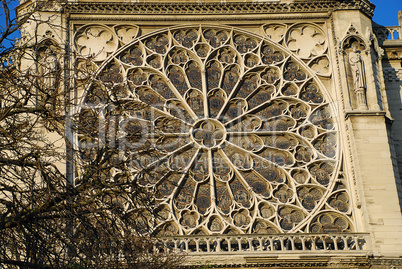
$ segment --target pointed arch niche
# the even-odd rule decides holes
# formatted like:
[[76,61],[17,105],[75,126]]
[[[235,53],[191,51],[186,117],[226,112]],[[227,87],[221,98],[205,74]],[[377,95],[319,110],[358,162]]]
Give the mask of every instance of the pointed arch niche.
[[[112,54],[99,70],[99,80],[103,82],[90,85],[83,97],[80,115],[83,120],[102,116],[119,129],[121,154],[130,161],[132,172],[142,185],[155,191],[162,218],[146,220],[155,228],[155,233],[162,236],[195,234],[308,233],[355,232],[348,182],[342,170],[341,150],[335,113],[329,96],[316,75],[317,71],[310,68],[293,52],[267,38],[233,28],[217,26],[187,26],[158,31],[136,39]],[[301,34],[290,28],[294,32],[283,36],[293,45]],[[322,44],[323,34],[304,26],[300,28],[314,37],[318,35]],[[326,48],[315,49],[314,59],[327,59],[325,55],[319,56]],[[84,126],[77,134],[79,142],[87,131]],[[118,111],[113,108],[112,102],[120,102],[122,109]],[[82,151],[84,163],[90,154],[85,147]],[[153,149],[140,153],[137,149],[145,146]],[[329,76],[330,68],[325,68],[325,75]],[[94,135],[93,141],[102,139]]]

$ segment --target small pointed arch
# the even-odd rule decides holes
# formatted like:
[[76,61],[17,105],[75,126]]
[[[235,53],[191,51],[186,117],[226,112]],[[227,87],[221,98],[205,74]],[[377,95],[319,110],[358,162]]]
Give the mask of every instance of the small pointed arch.
[[340,48],[341,52],[345,52],[345,49],[351,48],[352,44],[357,42],[362,48],[363,51],[363,49],[367,49],[371,48],[369,43],[351,23],[340,43]]

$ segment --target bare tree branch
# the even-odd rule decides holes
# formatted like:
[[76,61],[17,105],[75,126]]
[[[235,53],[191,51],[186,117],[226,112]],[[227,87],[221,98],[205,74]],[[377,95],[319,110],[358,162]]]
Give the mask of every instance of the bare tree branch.
[[[18,18],[12,18],[17,1],[2,1],[1,9],[4,28],[0,32],[0,57],[3,61],[0,65],[0,247],[0,268],[147,268],[151,269],[176,267],[184,257],[165,252],[166,247],[152,237],[152,229],[142,220],[146,218],[159,219],[156,211],[157,205],[153,192],[139,184],[138,180],[147,173],[146,169],[133,173],[131,165],[132,160],[123,152],[123,157],[116,158],[119,154],[118,143],[111,143],[109,136],[94,142],[93,134],[105,132],[107,126],[83,111],[78,115],[72,115],[70,130],[80,134],[80,146],[76,147],[67,134],[66,125],[70,120],[70,115],[65,115],[65,105],[70,103],[64,90],[63,72],[86,73],[87,79],[79,83],[96,83],[111,92],[110,85],[96,78],[96,71],[91,64],[91,59],[80,69],[68,70],[62,59],[73,57],[60,50],[60,44],[39,43],[35,30],[28,39],[21,40],[14,46],[7,46],[5,41],[13,39],[12,34],[29,22],[33,25],[48,24],[55,28],[50,19],[41,20],[37,12],[65,3],[61,1],[27,1],[20,6]],[[113,104],[115,116],[127,105],[110,94],[106,98]],[[73,166],[74,183],[68,183],[65,168],[67,164]],[[148,144],[133,151],[153,153]],[[72,83],[67,90],[74,92],[80,85]],[[108,135],[118,136],[118,132],[108,127]],[[137,134],[127,134],[126,139],[136,139]],[[145,109],[143,105],[137,104],[133,109]],[[71,150],[71,157],[66,151]]]

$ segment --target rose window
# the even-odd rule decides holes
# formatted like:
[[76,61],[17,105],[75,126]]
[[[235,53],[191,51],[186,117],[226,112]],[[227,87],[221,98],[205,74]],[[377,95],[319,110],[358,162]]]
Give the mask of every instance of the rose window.
[[203,146],[209,148],[211,148],[220,145],[223,140],[224,142],[225,135],[226,133],[224,125],[216,120],[208,119],[206,120],[202,120],[197,124],[195,124],[193,129],[192,136],[199,146]]
[[[160,218],[147,218],[156,234],[164,236],[190,234],[220,234],[352,231],[350,199],[341,169],[337,130],[333,110],[320,82],[313,71],[290,51],[268,39],[237,30],[222,28],[190,28],[163,31],[137,39],[111,56],[102,69],[99,78],[103,82],[91,85],[84,98],[80,118],[83,125],[77,136],[83,136],[86,126],[96,126],[100,118],[107,123],[105,129],[107,143],[118,144],[121,151],[120,157],[129,161],[132,174],[141,185],[154,191],[159,205]],[[83,162],[91,158],[87,150],[83,150]],[[92,140],[100,139],[100,132],[92,132]],[[118,130],[114,136],[108,135],[113,127]]]

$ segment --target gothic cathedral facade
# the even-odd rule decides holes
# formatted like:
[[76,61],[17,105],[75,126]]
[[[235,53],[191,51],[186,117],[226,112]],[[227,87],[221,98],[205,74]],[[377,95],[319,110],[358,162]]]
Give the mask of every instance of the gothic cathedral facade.
[[[48,51],[66,50],[72,54],[62,62],[72,70],[63,73],[70,82],[81,86],[69,93],[71,101],[67,110],[83,119],[114,112],[109,98],[124,101],[126,111],[120,116],[118,125],[124,133],[132,134],[121,150],[125,152],[152,144],[152,149],[131,155],[133,174],[145,168],[148,172],[140,177],[141,184],[153,190],[159,203],[161,219],[152,222],[154,233],[162,239],[170,249],[187,253],[188,267],[209,263],[214,266],[228,268],[250,267],[261,268],[402,268],[402,82],[402,13],[399,26],[385,27],[372,22],[374,6],[369,0],[190,0],[88,1],[74,0],[37,15],[53,23],[36,26],[39,40]],[[76,145],[90,151],[88,142],[81,139],[81,131],[71,133]],[[54,55],[46,58],[50,69],[61,64]],[[86,84],[86,70],[93,70],[97,78]],[[67,165],[67,174],[74,183],[73,167]],[[22,33],[31,34],[33,25],[26,25]],[[51,76],[44,76],[49,86],[55,83]],[[91,154],[83,150],[82,162]],[[21,8],[32,1],[23,1]]]

